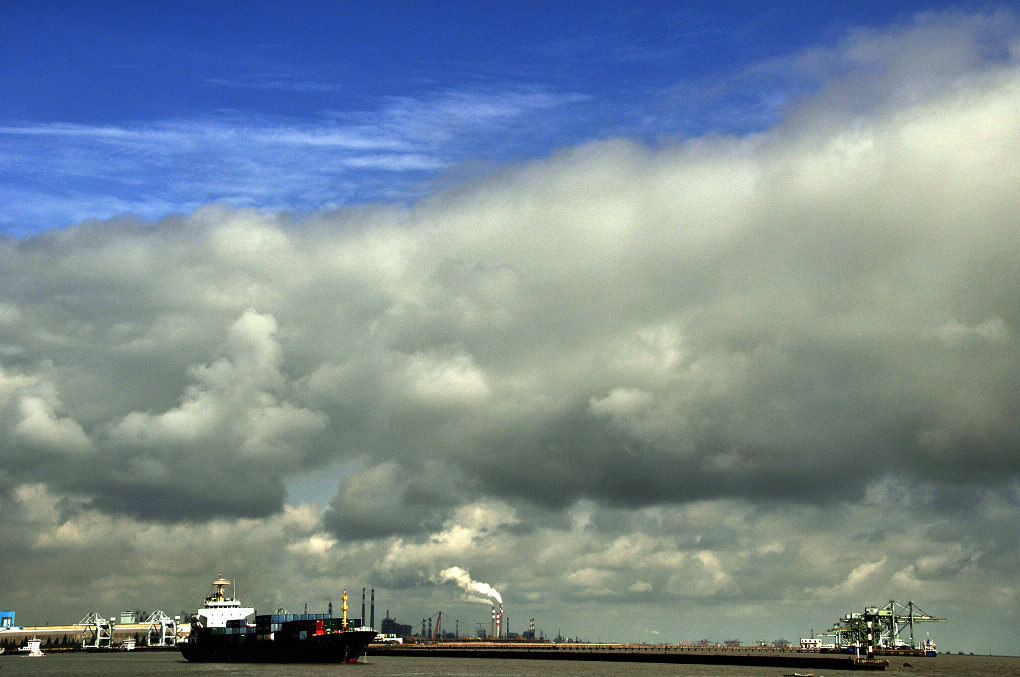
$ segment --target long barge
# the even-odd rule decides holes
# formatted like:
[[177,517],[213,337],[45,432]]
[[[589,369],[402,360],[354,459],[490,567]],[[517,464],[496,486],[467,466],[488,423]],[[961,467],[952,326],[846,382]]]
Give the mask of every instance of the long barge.
[[516,659],[628,662],[753,666],[804,669],[855,670],[883,671],[890,664],[886,659],[849,656],[845,654],[804,653],[793,651],[758,650],[752,647],[730,649],[668,645],[562,644],[543,643],[501,644],[455,642],[430,645],[388,644],[371,644],[368,650],[369,655],[384,656]]

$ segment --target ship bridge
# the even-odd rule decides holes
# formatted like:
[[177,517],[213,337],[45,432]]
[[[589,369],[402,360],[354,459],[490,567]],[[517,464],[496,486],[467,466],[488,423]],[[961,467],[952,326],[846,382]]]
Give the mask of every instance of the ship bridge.
[[220,572],[217,579],[213,581],[213,585],[216,589],[213,594],[206,598],[206,606],[196,611],[200,624],[205,627],[226,627],[228,621],[235,620],[244,620],[255,613],[255,608],[241,607],[241,601],[225,596],[224,587],[234,584],[229,580],[224,578]]

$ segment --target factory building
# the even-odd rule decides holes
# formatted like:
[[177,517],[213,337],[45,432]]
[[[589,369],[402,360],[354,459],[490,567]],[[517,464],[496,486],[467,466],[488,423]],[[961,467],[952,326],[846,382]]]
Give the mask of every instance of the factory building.
[[412,635],[412,626],[408,624],[406,625],[398,623],[396,618],[391,618],[387,609],[386,616],[381,623],[380,633],[384,635],[393,635],[397,637],[408,637]]

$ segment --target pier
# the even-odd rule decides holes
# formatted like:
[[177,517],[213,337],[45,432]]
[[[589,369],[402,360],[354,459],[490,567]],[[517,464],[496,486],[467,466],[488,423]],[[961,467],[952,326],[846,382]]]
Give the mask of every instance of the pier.
[[804,669],[855,670],[885,670],[889,661],[879,658],[859,658],[843,654],[833,654],[780,650],[770,647],[703,647],[680,645],[605,644],[573,643],[567,644],[533,643],[452,642],[431,645],[417,644],[371,644],[367,655],[389,656],[517,659],[633,662],[720,665],[736,665]]

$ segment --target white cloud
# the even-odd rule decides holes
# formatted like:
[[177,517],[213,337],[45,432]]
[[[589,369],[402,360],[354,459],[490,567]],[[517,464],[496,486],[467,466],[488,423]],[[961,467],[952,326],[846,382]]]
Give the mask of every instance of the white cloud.
[[606,397],[599,399],[591,398],[589,404],[591,411],[596,415],[615,417],[622,417],[638,414],[653,404],[654,396],[650,393],[638,389],[628,388],[614,388]]
[[47,451],[74,454],[89,452],[94,446],[80,424],[70,418],[58,416],[54,409],[54,404],[41,396],[25,395],[19,398],[18,407],[20,418],[13,428],[13,433],[15,437],[34,448]]
[[835,598],[857,597],[865,590],[868,583],[881,573],[887,562],[887,557],[877,561],[864,562],[856,566],[847,574],[845,578],[836,585],[829,588],[815,588],[808,591],[809,594],[822,598],[830,599]]
[[972,339],[986,341],[992,343],[1005,344],[1009,339],[1009,330],[1005,322],[999,317],[988,319],[973,327],[969,327],[955,320],[946,323],[933,332],[938,339],[951,346],[955,346]]
[[568,583],[581,588],[583,596],[592,597],[606,597],[615,595],[620,593],[610,588],[607,584],[612,579],[612,572],[593,568],[586,568],[570,572],[566,577]]
[[446,358],[434,355],[416,354],[408,361],[407,374],[414,394],[426,401],[435,401],[439,403],[462,402],[466,404],[479,404],[491,394],[484,373],[475,365],[470,355],[460,354]]
[[225,434],[243,456],[287,457],[298,461],[300,450],[291,444],[318,434],[325,429],[324,415],[277,399],[285,391],[285,380],[280,371],[280,347],[276,339],[277,323],[273,317],[248,310],[229,329],[224,348],[226,355],[208,364],[193,366],[188,374],[195,380],[179,406],[158,414],[131,412],[110,429],[110,439],[119,445],[155,447],[210,443]]

